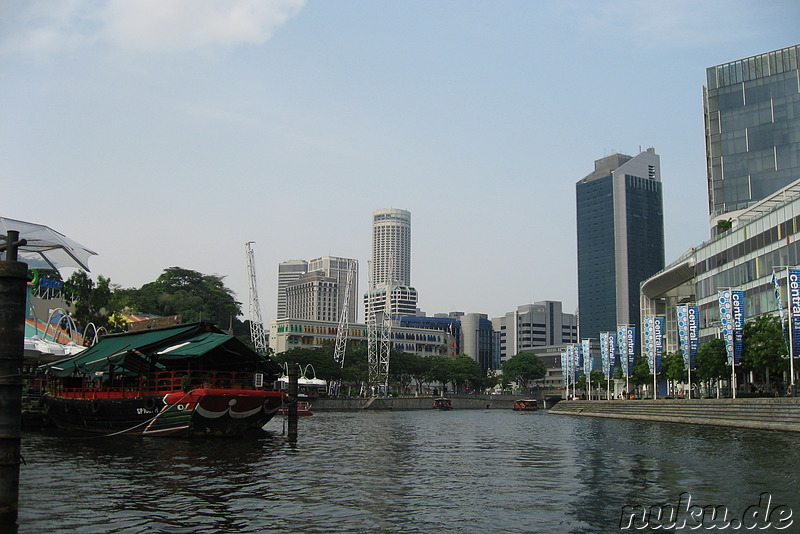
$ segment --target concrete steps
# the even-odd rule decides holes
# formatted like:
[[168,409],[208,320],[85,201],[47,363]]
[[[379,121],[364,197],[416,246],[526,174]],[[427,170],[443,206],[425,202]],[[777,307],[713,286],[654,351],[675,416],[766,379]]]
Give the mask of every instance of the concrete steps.
[[744,399],[691,399],[584,401],[561,401],[549,410],[551,414],[586,416],[710,425],[779,430],[800,432],[800,398],[746,398]]

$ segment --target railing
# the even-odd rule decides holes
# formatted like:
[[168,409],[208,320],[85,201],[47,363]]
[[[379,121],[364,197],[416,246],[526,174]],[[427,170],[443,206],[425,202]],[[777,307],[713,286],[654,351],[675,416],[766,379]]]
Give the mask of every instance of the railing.
[[[255,374],[247,372],[205,371],[164,371],[140,376],[138,385],[127,377],[122,384],[115,381],[118,385],[107,385],[99,381],[95,382],[86,380],[82,387],[63,387],[59,384],[51,385],[49,392],[54,395],[64,397],[92,399],[109,398],[129,398],[153,395],[160,395],[178,391],[185,391],[201,388],[230,389],[256,389],[254,385]],[[272,389],[271,386],[258,389]]]

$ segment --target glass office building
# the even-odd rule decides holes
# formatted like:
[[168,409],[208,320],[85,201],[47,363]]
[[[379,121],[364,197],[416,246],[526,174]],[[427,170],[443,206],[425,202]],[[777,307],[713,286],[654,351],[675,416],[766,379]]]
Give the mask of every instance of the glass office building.
[[652,147],[634,157],[616,153],[595,162],[595,171],[576,184],[579,323],[579,338],[599,340],[599,332],[615,331],[618,324],[629,324],[639,326],[639,284],[664,267],[663,201],[660,174],[660,159]]
[[707,85],[702,88],[705,118],[709,211],[712,227],[721,219],[727,219],[790,184],[800,175],[800,76],[797,71],[800,60],[800,45],[786,48],[707,68]]

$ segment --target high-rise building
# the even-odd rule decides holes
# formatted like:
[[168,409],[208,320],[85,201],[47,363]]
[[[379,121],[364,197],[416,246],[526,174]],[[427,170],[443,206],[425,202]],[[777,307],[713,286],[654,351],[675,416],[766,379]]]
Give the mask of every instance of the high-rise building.
[[493,330],[499,333],[499,357],[502,362],[511,358],[520,352],[531,351],[534,347],[551,346],[558,346],[578,342],[578,324],[576,315],[562,312],[562,303],[557,301],[542,301],[520,306],[515,311],[507,313],[502,317],[492,319]]
[[709,212],[712,229],[718,221],[732,219],[741,211],[795,181],[800,172],[800,98],[800,44],[707,68],[707,85],[702,88],[705,119]]
[[[358,261],[353,259],[325,256],[308,261],[304,260],[289,260],[278,265],[278,312],[277,319],[290,318],[327,321],[339,321],[341,312],[347,290],[347,270],[351,265],[354,271],[349,292],[348,305],[348,318],[350,322],[357,322],[358,268]],[[336,295],[330,295],[333,290]]]
[[579,337],[599,340],[599,332],[616,330],[617,324],[630,324],[639,327],[639,286],[642,281],[663,268],[665,263],[662,188],[660,173],[660,159],[652,147],[634,157],[617,153],[595,161],[595,171],[576,183],[579,323]]
[[417,296],[416,288],[411,287],[411,212],[400,209],[381,209],[373,212],[371,278],[372,286],[364,296],[365,312],[368,316],[373,312],[377,314],[387,311],[393,315],[412,315],[416,314]]
[[353,269],[353,274],[347,299],[348,305],[348,320],[352,323],[358,322],[358,264],[357,260],[345,258],[325,256],[319,258],[313,259],[308,262],[308,272],[321,271],[327,276],[336,280],[338,291],[338,304],[336,319],[338,320],[341,315],[341,307],[345,301],[345,294],[347,290],[348,269]]
[[339,289],[336,279],[325,275],[324,271],[313,271],[303,275],[296,281],[289,284],[286,289],[287,299],[287,318],[294,319],[335,322],[339,320]]
[[300,277],[308,272],[308,262],[304,260],[291,260],[280,263],[278,267],[277,312],[276,318],[280,319],[288,317],[287,312],[287,289],[288,285],[298,280]]
[[376,287],[388,283],[404,286],[411,286],[411,212],[400,209],[381,209],[373,212],[372,237],[372,262],[371,269],[373,282]]

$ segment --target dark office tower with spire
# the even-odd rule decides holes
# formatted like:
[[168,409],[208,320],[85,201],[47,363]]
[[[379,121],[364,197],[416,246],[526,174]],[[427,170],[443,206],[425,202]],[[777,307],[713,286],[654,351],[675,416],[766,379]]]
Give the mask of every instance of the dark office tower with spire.
[[707,85],[703,87],[703,97],[706,137],[708,194],[710,222],[713,230],[719,221],[735,218],[738,213],[781,189],[800,178],[800,72],[800,44],[707,68]]
[[599,332],[615,331],[618,324],[636,325],[639,333],[639,286],[642,281],[663,268],[665,260],[662,187],[660,173],[660,159],[652,147],[634,157],[617,153],[596,161],[594,171],[576,184],[577,211],[578,295],[579,335],[581,339],[590,338],[599,341]]

